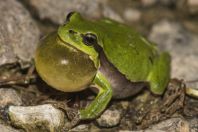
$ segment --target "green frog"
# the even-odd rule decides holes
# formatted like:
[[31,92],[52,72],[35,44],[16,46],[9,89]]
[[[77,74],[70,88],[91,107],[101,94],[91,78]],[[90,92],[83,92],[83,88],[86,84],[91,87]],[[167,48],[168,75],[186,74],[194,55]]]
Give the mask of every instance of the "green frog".
[[136,94],[146,87],[150,88],[151,92],[158,95],[162,95],[170,80],[170,55],[166,52],[159,52],[155,45],[147,40],[130,27],[109,19],[103,19],[95,21],[91,21],[84,18],[77,12],[73,12],[68,15],[65,23],[58,28],[58,30],[48,35],[41,40],[36,51],[35,60],[35,65],[38,72],[42,79],[48,84],[54,88],[64,92],[77,92],[91,87],[97,89],[97,96],[87,107],[78,111],[80,120],[93,119],[100,115],[105,109],[112,98],[125,98]]

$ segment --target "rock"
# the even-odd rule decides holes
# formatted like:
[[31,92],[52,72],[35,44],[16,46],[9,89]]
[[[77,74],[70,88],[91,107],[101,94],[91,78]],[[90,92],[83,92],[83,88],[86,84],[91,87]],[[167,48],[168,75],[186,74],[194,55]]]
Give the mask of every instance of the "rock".
[[20,131],[9,126],[3,125],[5,124],[0,124],[0,131],[3,132],[20,132]]
[[104,111],[104,113],[96,120],[97,124],[101,127],[113,127],[119,124],[121,119],[121,112],[117,110],[112,110],[106,109],[108,110]]
[[29,0],[31,1],[27,1],[31,7],[37,11],[39,13],[37,13],[40,19],[49,19],[54,23],[59,24],[63,24],[65,21],[66,15],[71,12],[74,11],[80,12],[83,16],[85,16],[90,19],[96,19],[100,18],[104,16],[118,21],[123,22],[123,21],[120,15],[107,4],[108,2],[108,0],[59,0],[59,2],[50,0],[41,0],[43,1],[35,0]]
[[135,132],[195,132],[193,131],[197,129],[190,128],[190,126],[191,124],[185,120],[180,118],[170,118],[172,119],[168,119],[161,122],[157,124],[155,124],[144,130],[132,131]]
[[169,131],[172,132],[189,132],[190,130],[189,124],[190,125],[186,120],[179,118],[172,118],[167,120],[166,120],[159,123],[151,126],[147,129],[146,128],[145,132],[150,132],[154,131],[165,132]]
[[187,0],[187,4],[189,8],[190,13],[194,14],[197,13],[198,13],[198,1],[196,0]]
[[58,2],[53,0],[41,0],[43,1],[37,0],[30,0],[29,3],[37,11],[40,18],[43,19],[49,19],[55,23],[61,24],[65,22],[65,18],[68,13],[72,11],[77,11],[84,15],[85,15],[91,18],[97,18],[101,16],[101,3],[107,0],[59,0]]
[[138,21],[141,17],[142,13],[138,10],[137,9],[127,8],[129,9],[125,9],[124,14],[124,18],[129,21],[134,22]]
[[186,97],[185,107],[184,108],[183,113],[185,116],[186,117],[195,117],[198,121],[198,108],[197,110],[198,106],[198,99],[189,97]]
[[18,61],[19,59],[23,61],[30,61],[30,60],[33,56],[36,45],[39,39],[39,30],[35,22],[31,17],[29,13],[18,1],[14,0],[7,0],[5,1],[0,1],[0,24],[1,22],[0,29],[0,65],[3,65],[9,63],[14,63]]
[[20,96],[19,95],[14,89],[2,88],[0,90],[0,107],[3,108],[7,105],[11,105],[9,104],[16,105],[22,105],[22,101]]
[[187,0],[188,4],[192,6],[198,6],[198,1],[196,0]]
[[65,116],[63,112],[59,110],[54,108],[53,106],[49,104],[44,104],[46,105],[30,106],[26,107],[18,106],[10,106],[8,110],[8,113],[12,124],[16,126],[24,129],[27,131],[49,131],[51,132],[60,131],[64,124],[64,120]]
[[123,110],[127,110],[130,104],[128,101],[121,101],[120,103],[123,109]]
[[122,18],[115,10],[115,8],[114,10],[111,6],[105,5],[103,5],[103,9],[102,12],[103,16],[106,16],[104,17],[109,18],[117,21],[123,23],[123,19]]
[[198,79],[198,75],[193,73],[198,73],[198,60],[197,62],[198,56],[198,50],[197,46],[198,42],[198,35],[190,33],[190,32],[183,27],[180,23],[168,21],[167,20],[163,20],[153,25],[149,37],[149,39],[157,44],[158,44],[159,48],[164,50],[170,52],[172,58],[172,62],[171,66],[172,70],[172,76],[173,78],[184,79],[185,81]]
[[197,126],[198,122],[198,118],[194,118],[189,120],[190,132],[198,132],[198,124]]

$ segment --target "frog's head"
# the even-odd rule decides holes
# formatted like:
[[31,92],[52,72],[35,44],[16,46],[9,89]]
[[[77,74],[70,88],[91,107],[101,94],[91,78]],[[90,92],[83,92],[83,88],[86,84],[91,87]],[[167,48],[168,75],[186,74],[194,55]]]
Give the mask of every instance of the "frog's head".
[[86,23],[90,22],[85,22],[78,13],[70,13],[67,17],[67,23],[59,27],[58,32],[51,33],[41,40],[36,51],[35,60],[35,64],[37,71],[43,80],[48,84],[59,90],[67,92],[79,91],[85,88],[90,85],[94,78],[96,74],[97,70],[99,66],[99,60],[97,51],[95,49],[95,44],[97,44],[97,38],[92,32],[88,32]]
[[99,64],[98,56],[98,52],[96,50],[97,45],[98,41],[98,36],[95,34],[97,34],[94,30],[94,23],[90,21],[83,19],[81,15],[79,13],[75,12],[72,12],[67,15],[65,24],[59,27],[58,31],[58,35],[63,42],[67,43],[72,46],[83,52],[88,55],[92,60],[97,68]]

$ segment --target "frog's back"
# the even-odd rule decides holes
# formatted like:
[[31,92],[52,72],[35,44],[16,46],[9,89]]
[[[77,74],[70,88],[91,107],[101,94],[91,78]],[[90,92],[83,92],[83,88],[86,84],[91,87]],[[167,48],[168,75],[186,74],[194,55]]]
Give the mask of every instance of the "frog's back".
[[[100,23],[103,28],[104,34],[105,32],[107,33],[102,35],[104,35],[104,38],[100,41],[102,41],[100,44],[103,48],[105,54],[108,59],[120,72],[126,76],[126,78],[132,81],[145,81],[147,78],[150,70],[151,70],[153,62],[157,53],[155,48],[153,44],[151,44],[134,31],[129,27],[122,24],[120,24],[116,22],[108,20],[102,20],[105,24],[109,23],[108,30],[107,28],[106,30],[107,26],[102,26],[101,21]],[[108,31],[112,31],[109,34]]]

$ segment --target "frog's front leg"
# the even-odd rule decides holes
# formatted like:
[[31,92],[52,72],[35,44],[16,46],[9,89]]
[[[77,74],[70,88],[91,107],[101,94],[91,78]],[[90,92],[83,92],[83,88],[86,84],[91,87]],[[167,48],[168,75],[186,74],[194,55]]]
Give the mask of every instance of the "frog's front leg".
[[80,110],[80,119],[83,120],[88,119],[92,119],[96,117],[105,109],[112,97],[112,89],[109,82],[108,81],[102,73],[98,72],[96,75],[96,76],[93,82],[93,86],[99,89],[99,92],[94,101],[88,106],[84,109]]

